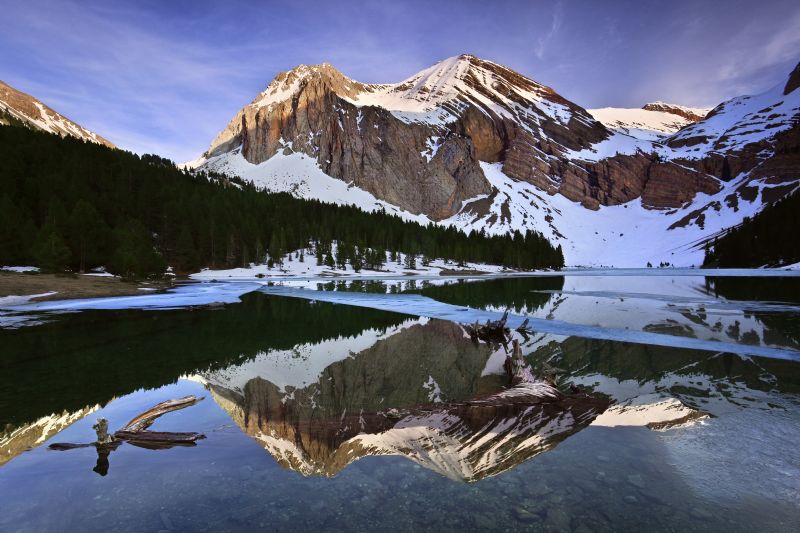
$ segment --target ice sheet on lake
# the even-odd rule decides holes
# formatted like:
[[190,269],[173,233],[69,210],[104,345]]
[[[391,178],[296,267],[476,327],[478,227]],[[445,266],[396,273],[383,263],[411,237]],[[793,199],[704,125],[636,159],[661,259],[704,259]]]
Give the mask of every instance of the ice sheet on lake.
[[[39,302],[8,306],[0,305],[0,310],[8,311],[0,315],[0,327],[14,327],[25,313],[64,312],[88,310],[139,309],[172,309],[206,305],[217,302],[227,304],[239,302],[243,294],[258,290],[268,294],[329,302],[403,313],[408,315],[444,319],[464,324],[498,319],[501,315],[500,310],[482,310],[447,304],[416,294],[374,294],[316,291],[279,286],[269,286],[267,281],[200,283],[183,285],[163,293],[134,296]],[[650,331],[635,327],[627,329],[621,324],[590,322],[562,309],[558,314],[546,315],[536,314],[530,317],[530,327],[539,333],[702,350],[733,353],[744,356],[752,355],[796,361],[800,361],[800,352],[791,348],[751,345],[711,338],[690,338]],[[652,276],[656,271],[640,270],[629,273],[627,278],[612,281],[620,272],[606,273],[605,283],[622,284],[630,288],[640,271]],[[521,314],[511,314],[508,324],[513,330],[527,317]],[[699,271],[677,271],[671,270],[663,272],[673,276],[698,276]],[[696,279],[684,278],[687,285],[697,285]],[[587,305],[578,305],[584,317],[587,311]],[[577,281],[574,271],[564,279]],[[595,270],[592,275],[592,284],[599,278]],[[683,287],[679,293],[689,289]]]
[[[262,287],[262,292],[273,295],[283,296],[384,310],[453,321],[464,324],[500,319],[501,312],[476,309],[443,303],[424,296],[413,294],[375,294],[315,291],[278,286]],[[732,353],[745,356],[751,355],[796,361],[800,361],[800,352],[790,349],[761,346],[752,346],[734,343],[696,339],[651,332],[602,327],[536,318],[530,318],[529,326],[536,332],[644,344]],[[508,325],[513,330],[525,320],[525,315],[509,314]]]
[[20,312],[70,311],[91,310],[148,309],[172,309],[206,305],[217,302],[226,304],[239,302],[242,295],[256,290],[264,284],[257,282],[226,282],[224,283],[198,283],[179,286],[172,290],[162,293],[115,297],[50,301],[4,306],[0,301],[0,308]]

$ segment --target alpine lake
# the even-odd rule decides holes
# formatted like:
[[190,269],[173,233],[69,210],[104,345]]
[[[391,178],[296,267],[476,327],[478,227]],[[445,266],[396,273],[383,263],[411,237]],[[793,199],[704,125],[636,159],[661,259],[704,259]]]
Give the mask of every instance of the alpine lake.
[[[464,279],[260,280],[184,284],[164,293],[80,301],[45,302],[0,308],[0,531],[581,531],[800,531],[800,277],[791,272],[766,275],[659,269],[651,271],[562,272],[539,276]],[[98,447],[93,425],[103,417],[112,433],[157,403],[192,395],[203,400],[157,418],[149,430],[199,435],[195,441],[155,445],[133,441]],[[516,343],[522,352],[519,367],[533,380],[524,399],[507,400],[514,389],[508,371]],[[500,320],[507,309],[507,333],[499,340],[472,334],[488,321]]]

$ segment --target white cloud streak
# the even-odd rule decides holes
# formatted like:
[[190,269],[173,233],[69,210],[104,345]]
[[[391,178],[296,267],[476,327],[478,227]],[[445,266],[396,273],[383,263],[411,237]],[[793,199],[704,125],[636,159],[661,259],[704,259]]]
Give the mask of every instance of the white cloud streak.
[[544,58],[547,46],[556,36],[561,28],[563,20],[563,5],[561,1],[559,1],[554,4],[551,23],[548,32],[544,35],[539,37],[534,52],[536,56],[540,60]]

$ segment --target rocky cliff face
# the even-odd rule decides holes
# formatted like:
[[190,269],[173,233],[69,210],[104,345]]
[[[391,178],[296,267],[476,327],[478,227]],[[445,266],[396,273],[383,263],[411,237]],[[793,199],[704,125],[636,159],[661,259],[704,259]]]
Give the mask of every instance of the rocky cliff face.
[[692,108],[684,106],[662,102],[646,103],[642,108],[644,110],[662,112],[667,113],[681,117],[692,123],[702,121],[711,109],[705,108]]
[[[713,190],[713,180],[693,170],[661,165],[651,157],[635,155],[630,162],[597,165],[572,156],[610,137],[609,130],[581,107],[561,97],[555,91],[498,64],[466,55],[448,59],[398,84],[367,85],[351,80],[329,65],[303,66],[279,75],[252,103],[242,109],[214,141],[205,157],[210,160],[238,149],[246,161],[257,165],[278,154],[299,152],[315,158],[324,173],[352,184],[410,212],[439,220],[456,214],[467,200],[493,191],[478,162],[503,162],[503,172],[553,194],[559,193],[590,208],[621,203],[639,197],[645,189],[655,190],[653,207],[677,206],[699,191]],[[676,176],[680,187],[661,187],[663,175]]]
[[8,125],[14,122],[30,128],[37,129],[63,136],[71,136],[83,140],[103,144],[114,149],[115,146],[107,140],[75,123],[53,110],[35,98],[12,87],[0,81],[0,125]]

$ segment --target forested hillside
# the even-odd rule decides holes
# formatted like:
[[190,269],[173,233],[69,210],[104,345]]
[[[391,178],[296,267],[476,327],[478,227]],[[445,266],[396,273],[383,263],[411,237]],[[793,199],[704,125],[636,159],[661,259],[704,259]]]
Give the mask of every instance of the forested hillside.
[[34,264],[47,271],[81,271],[101,265],[130,278],[162,274],[168,265],[183,273],[205,267],[233,267],[266,260],[277,262],[288,252],[311,246],[331,255],[333,241],[338,241],[336,264],[348,262],[361,268],[381,268],[387,250],[460,261],[484,262],[525,269],[563,266],[563,254],[536,232],[493,237],[437,226],[421,226],[384,213],[365,213],[359,209],[294,198],[287,194],[266,193],[245,182],[207,173],[194,174],[177,169],[172,162],[154,155],[141,156],[91,143],[16,127],[0,127],[0,264]]
[[783,266],[800,262],[800,193],[796,193],[769,206],[752,218],[745,218],[742,224],[727,231],[721,236],[713,240],[707,247],[704,266],[714,266],[726,268],[737,267]]

